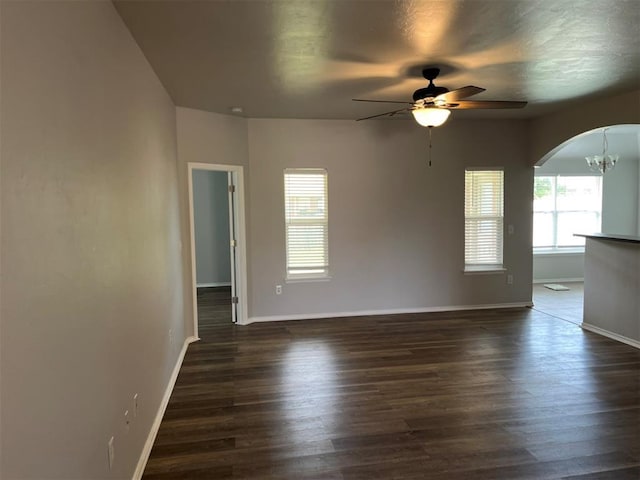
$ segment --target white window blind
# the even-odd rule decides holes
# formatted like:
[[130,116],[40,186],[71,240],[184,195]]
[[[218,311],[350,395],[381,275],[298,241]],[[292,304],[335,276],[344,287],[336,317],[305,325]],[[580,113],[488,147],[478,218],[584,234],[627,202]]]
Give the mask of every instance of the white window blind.
[[465,267],[490,267],[501,268],[503,263],[503,208],[504,172],[500,170],[465,170]]
[[285,203],[286,245],[286,267],[288,279],[320,278],[328,276],[328,220],[327,197],[327,171],[322,169],[285,169],[284,176]]

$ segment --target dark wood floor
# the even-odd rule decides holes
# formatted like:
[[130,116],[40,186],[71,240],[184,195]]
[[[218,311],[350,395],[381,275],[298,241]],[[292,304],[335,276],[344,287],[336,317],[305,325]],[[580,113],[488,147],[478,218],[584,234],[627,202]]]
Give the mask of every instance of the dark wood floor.
[[227,294],[211,292],[201,294],[201,341],[190,346],[145,472],[145,479],[556,479],[640,479],[640,350],[596,335],[535,310],[523,309],[297,321],[234,326],[229,322]]

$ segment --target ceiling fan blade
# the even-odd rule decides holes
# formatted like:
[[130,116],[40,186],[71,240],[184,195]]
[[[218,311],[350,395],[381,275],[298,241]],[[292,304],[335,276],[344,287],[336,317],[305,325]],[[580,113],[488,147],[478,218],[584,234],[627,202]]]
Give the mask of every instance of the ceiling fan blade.
[[352,101],[363,102],[387,103],[389,103],[404,104],[413,105],[413,102],[401,101],[395,101],[379,100],[359,99],[352,99]]
[[356,121],[358,121],[370,119],[378,117],[387,116],[392,116],[398,113],[411,110],[409,109],[411,108],[405,108],[397,110],[396,110],[383,113],[370,116],[357,119]]
[[446,102],[455,102],[462,99],[478,94],[486,90],[486,89],[480,87],[474,86],[466,86],[461,88],[439,95],[435,98],[435,101],[443,100]]
[[443,106],[448,109],[511,109],[522,108],[527,105],[527,101],[462,101]]

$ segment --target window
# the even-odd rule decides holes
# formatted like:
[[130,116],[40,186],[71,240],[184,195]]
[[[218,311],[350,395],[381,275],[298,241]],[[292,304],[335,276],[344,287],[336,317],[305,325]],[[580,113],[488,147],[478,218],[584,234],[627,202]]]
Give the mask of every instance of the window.
[[466,169],[465,174],[465,271],[475,271],[503,270],[503,195],[504,173],[502,169],[480,170]]
[[582,247],[585,242],[584,237],[576,237],[572,234],[581,232],[586,233],[599,231],[601,223],[602,189],[602,176],[556,176],[536,176],[534,180],[534,210],[533,243],[534,249],[538,252],[571,248]]
[[287,279],[303,279],[324,278],[328,277],[328,220],[327,197],[327,171],[322,169],[285,169],[284,176],[285,203],[286,247],[286,263]]

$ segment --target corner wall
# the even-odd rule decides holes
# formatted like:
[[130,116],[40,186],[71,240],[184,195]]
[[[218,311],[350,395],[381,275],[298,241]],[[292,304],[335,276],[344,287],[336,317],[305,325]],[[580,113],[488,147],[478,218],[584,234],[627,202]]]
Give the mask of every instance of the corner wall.
[[[175,108],[110,2],[0,2],[1,13],[1,215],[1,287],[2,479],[74,479],[131,478],[185,339],[183,311],[181,242],[177,188]],[[107,441],[115,436],[115,463],[111,471],[107,463]],[[139,414],[133,418],[133,394],[138,393]],[[124,420],[125,409],[132,415],[128,429]]]

